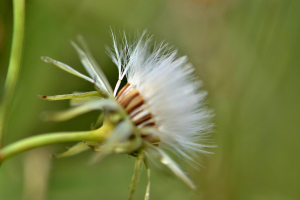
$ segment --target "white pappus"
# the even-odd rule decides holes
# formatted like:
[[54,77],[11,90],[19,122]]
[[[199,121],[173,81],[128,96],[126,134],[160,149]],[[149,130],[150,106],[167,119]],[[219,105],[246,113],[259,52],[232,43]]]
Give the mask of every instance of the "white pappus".
[[[204,148],[213,146],[207,144],[207,133],[211,132],[212,124],[211,122],[212,112],[204,106],[204,99],[206,95],[206,91],[199,91],[202,83],[193,76],[194,70],[191,64],[187,62],[187,56],[179,57],[177,51],[162,43],[153,47],[151,44],[151,37],[145,37],[145,30],[141,36],[132,43],[128,42],[124,33],[123,44],[119,47],[113,34],[113,48],[109,52],[112,59],[119,69],[119,80],[115,89],[115,96],[118,89],[120,80],[126,75],[128,83],[123,88],[127,87],[124,93],[128,94],[131,90],[137,90],[144,102],[129,115],[139,117],[134,113],[139,112],[140,119],[150,113],[151,117],[142,124],[139,124],[138,127],[149,124],[157,130],[156,134],[160,139],[159,146],[166,148],[183,157],[189,160],[193,160],[190,155],[196,152],[201,152],[208,153]],[[118,95],[120,96],[121,90]]]

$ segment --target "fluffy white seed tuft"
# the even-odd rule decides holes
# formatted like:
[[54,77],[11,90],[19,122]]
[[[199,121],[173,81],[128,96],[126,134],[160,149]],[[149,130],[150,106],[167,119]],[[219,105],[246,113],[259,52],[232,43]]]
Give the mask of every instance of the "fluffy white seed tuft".
[[[177,51],[168,47],[167,44],[151,45],[151,37],[145,37],[145,30],[141,36],[132,43],[128,43],[125,35],[122,46],[118,46],[114,35],[113,37],[113,48],[114,52],[110,51],[113,62],[118,66],[119,72],[119,80],[122,80],[125,75],[132,88],[137,89],[148,107],[153,116],[159,136],[161,140],[160,146],[173,150],[177,153],[186,158],[192,160],[191,155],[196,152],[208,152],[204,149],[211,146],[207,144],[207,134],[211,131],[212,125],[210,122],[212,115],[211,111],[205,107],[204,100],[206,95],[206,91],[199,91],[202,83],[193,76],[194,69],[187,61],[187,56],[179,57]],[[115,89],[115,95],[119,85],[118,83]]]

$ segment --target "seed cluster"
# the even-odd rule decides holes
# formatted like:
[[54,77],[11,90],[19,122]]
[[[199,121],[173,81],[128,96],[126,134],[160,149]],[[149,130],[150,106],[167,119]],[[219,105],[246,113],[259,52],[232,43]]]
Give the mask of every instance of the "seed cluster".
[[[143,98],[140,94],[138,90],[133,87],[130,83],[127,83],[118,93],[116,97],[116,98],[120,105],[122,105],[125,110],[128,114],[132,121],[138,128],[149,127],[154,127],[154,129],[156,125],[153,116],[149,110],[147,105]],[[141,136],[146,140],[152,143],[160,142],[160,138],[158,136],[154,136],[151,134],[145,134]]]

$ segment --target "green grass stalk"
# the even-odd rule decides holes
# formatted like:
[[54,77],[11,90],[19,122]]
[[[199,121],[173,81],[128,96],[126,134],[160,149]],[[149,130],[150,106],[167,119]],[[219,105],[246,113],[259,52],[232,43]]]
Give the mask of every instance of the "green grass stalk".
[[24,37],[25,15],[25,0],[13,0],[13,16],[14,20],[13,31],[13,35],[11,53],[9,64],[8,71],[4,88],[4,94],[0,106],[0,150],[3,145],[4,135],[9,116],[10,108],[11,107],[15,91],[18,81],[21,65],[22,53]]

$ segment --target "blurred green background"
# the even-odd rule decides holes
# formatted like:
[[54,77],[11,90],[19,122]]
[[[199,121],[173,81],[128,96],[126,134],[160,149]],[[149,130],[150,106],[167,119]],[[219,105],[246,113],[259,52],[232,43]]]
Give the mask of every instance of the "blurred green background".
[[[215,110],[215,130],[213,137],[218,147],[212,150],[215,154],[208,156],[200,156],[200,162],[205,168],[195,170],[187,164],[182,163],[183,167],[197,184],[200,194],[195,194],[176,178],[154,170],[152,174],[151,200],[180,200],[184,199],[223,200],[269,200],[293,200],[300,199],[300,83],[300,0],[137,0],[112,0],[108,1],[86,0],[54,0],[48,1],[26,0],[26,30],[22,68],[20,79],[11,111],[5,142],[7,144],[25,137],[42,133],[62,131],[88,130],[97,117],[98,112],[89,113],[66,122],[57,123],[41,121],[39,117],[42,111],[68,109],[68,101],[48,102],[38,99],[36,94],[47,95],[66,94],[75,91],[93,91],[93,85],[41,61],[40,56],[48,56],[68,64],[84,74],[84,70],[69,40],[75,40],[77,34],[83,35],[97,60],[113,85],[117,79],[117,70],[105,52],[105,47],[112,44],[109,32],[111,25],[117,32],[125,29],[128,34],[133,35],[139,30],[147,29],[159,43],[163,40],[177,47],[182,55],[188,55],[190,61],[195,66],[197,74],[204,82],[204,88],[209,92],[208,105]],[[92,166],[88,165],[93,152],[89,151],[76,156],[60,159],[49,159],[50,154],[63,152],[64,144],[29,151],[7,160],[0,169],[0,200],[64,200],[69,199],[110,200],[127,199],[129,195],[129,186],[133,171],[134,159],[125,155],[111,156],[99,164]],[[10,0],[0,0],[0,95],[2,95],[10,51],[12,30],[12,4]],[[145,191],[146,181],[144,170],[134,199],[142,199]]]

